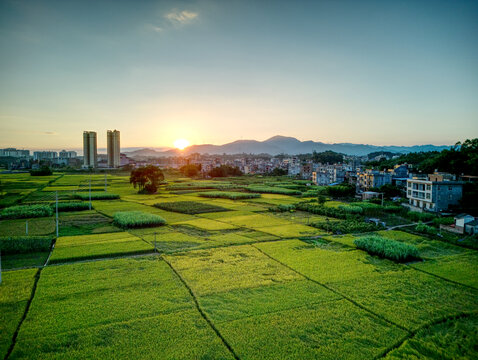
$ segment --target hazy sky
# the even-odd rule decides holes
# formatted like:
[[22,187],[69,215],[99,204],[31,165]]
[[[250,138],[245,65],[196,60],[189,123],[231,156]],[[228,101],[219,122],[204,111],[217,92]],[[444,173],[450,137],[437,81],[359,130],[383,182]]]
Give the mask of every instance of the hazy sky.
[[51,148],[81,148],[83,130],[98,131],[98,146],[106,146],[106,129],[120,129],[122,146],[171,146],[175,139],[186,138],[192,143],[224,143],[238,139],[264,139],[278,134],[316,141],[406,145],[431,143],[446,144],[478,136],[478,1],[387,1],[264,1],[120,1],[6,1],[0,0],[0,147]]

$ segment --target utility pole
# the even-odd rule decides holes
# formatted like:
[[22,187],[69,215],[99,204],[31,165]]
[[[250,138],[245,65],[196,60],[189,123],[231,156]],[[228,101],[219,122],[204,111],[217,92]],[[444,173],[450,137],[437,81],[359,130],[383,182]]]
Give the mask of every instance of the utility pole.
[[384,194],[382,191],[381,195],[382,197],[382,201],[381,205],[383,208],[384,204]]
[[59,235],[59,227],[58,210],[58,191],[56,191],[56,236],[58,239]]
[[92,208],[91,199],[91,177],[89,180],[89,210],[93,209]]

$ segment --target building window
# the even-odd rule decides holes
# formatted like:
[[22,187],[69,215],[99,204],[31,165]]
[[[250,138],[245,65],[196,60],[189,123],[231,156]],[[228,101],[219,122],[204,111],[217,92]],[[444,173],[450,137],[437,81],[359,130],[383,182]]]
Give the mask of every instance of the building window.
[[431,190],[431,185],[429,184],[427,184],[427,189],[428,191]]
[[426,193],[426,199],[430,199],[430,194],[428,193]]

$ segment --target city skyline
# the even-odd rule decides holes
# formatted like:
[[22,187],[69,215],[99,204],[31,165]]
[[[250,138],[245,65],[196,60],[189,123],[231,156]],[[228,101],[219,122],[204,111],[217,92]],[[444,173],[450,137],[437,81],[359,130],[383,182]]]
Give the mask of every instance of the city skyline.
[[[320,2],[186,1],[145,1],[140,4],[102,2],[20,1],[1,1],[0,6],[0,47],[4,55],[0,60],[2,80],[0,87],[0,147],[27,147],[33,149],[82,147],[78,135],[86,128],[121,128],[128,136],[123,139],[123,147],[171,147],[177,139],[186,139],[192,144],[221,144],[240,139],[263,140],[278,134],[328,143],[360,143],[381,145],[452,144],[478,133],[478,105],[475,100],[478,93],[478,71],[476,67],[478,35],[478,3],[473,1],[348,2]],[[106,147],[106,140],[100,136],[97,147]]]

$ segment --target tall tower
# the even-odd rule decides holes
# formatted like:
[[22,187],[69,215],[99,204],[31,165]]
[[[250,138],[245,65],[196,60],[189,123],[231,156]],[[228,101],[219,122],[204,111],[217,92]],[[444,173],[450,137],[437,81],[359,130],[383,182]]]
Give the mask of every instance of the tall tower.
[[83,155],[84,159],[83,166],[86,167],[90,167],[97,168],[97,133],[92,131],[84,131],[83,136]]
[[112,168],[116,168],[120,166],[120,131],[114,130],[115,131],[107,130],[107,149],[108,167]]

